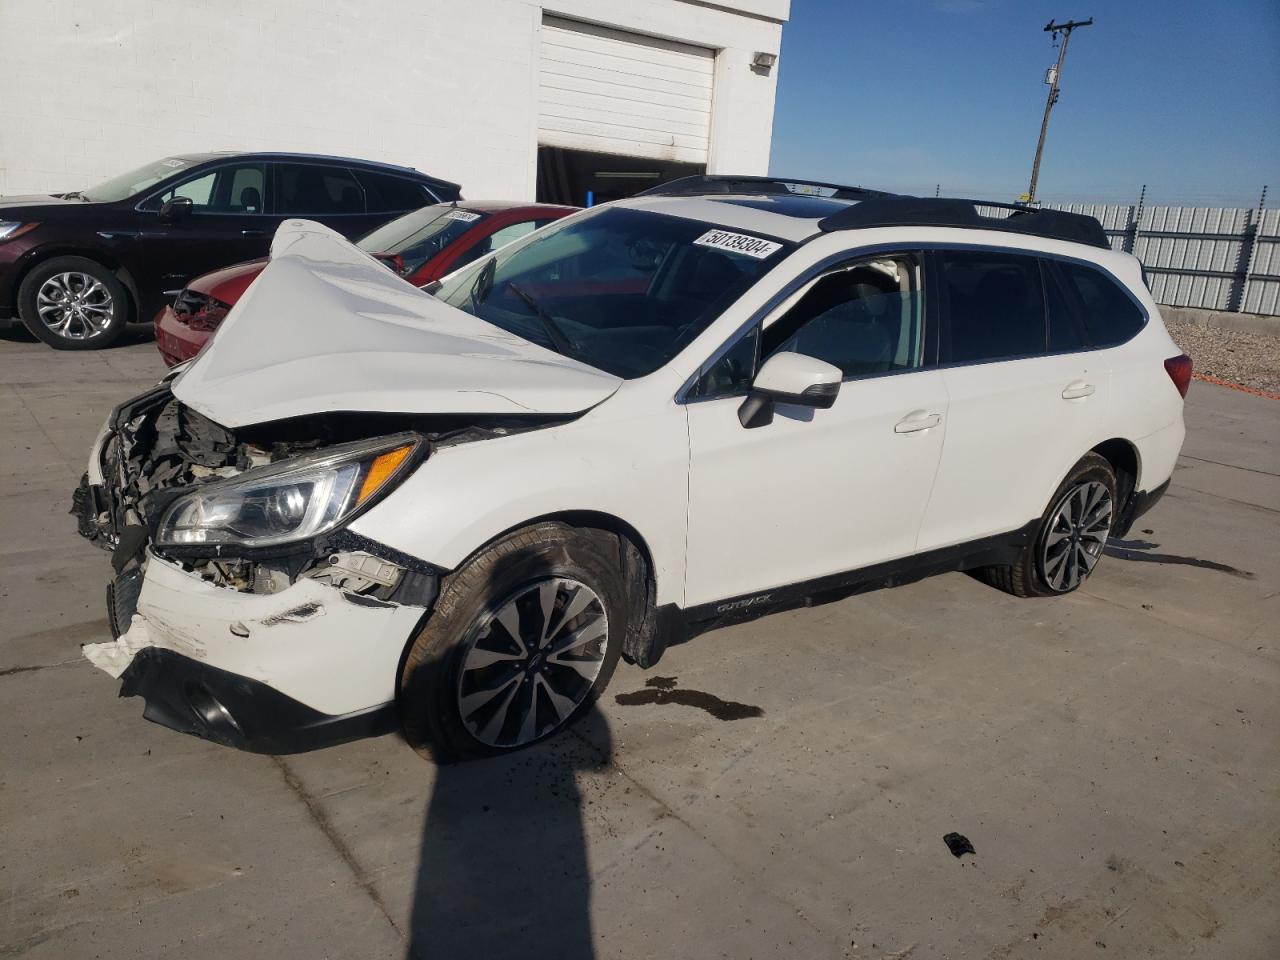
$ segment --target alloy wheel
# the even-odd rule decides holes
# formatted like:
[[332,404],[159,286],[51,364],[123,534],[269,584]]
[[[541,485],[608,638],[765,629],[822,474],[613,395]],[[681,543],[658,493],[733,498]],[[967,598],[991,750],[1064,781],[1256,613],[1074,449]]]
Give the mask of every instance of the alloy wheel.
[[1113,513],[1112,497],[1106,485],[1097,481],[1091,481],[1073,488],[1064,495],[1055,507],[1043,538],[1040,555],[1041,575],[1052,590],[1063,593],[1073,590],[1088,576],[1101,557],[1111,528]]
[[51,275],[39,288],[36,298],[36,308],[40,321],[58,336],[70,340],[86,340],[104,334],[114,318],[115,304],[111,290],[98,279],[87,273],[71,271]]
[[589,695],[604,664],[608,635],[608,618],[601,599],[591,588],[571,578],[555,577],[528,583],[476,622],[467,643],[457,686],[457,705],[465,727],[476,740],[493,747],[514,748],[533,742],[563,725]]

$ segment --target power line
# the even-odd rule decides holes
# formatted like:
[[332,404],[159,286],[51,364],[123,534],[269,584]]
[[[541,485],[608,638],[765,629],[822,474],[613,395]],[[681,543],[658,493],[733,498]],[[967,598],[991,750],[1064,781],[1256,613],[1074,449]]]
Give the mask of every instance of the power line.
[[1050,86],[1039,135],[1028,192],[1025,197],[1027,203],[1035,204],[1040,166],[1051,112],[1059,97],[1060,81],[1070,36],[1075,29],[1092,25],[1093,17],[1085,21],[1070,21],[1060,24],[1052,20],[1044,28],[1044,32],[1050,32],[1056,42],[1061,35],[1061,44],[1056,65],[1049,70],[1045,80]]

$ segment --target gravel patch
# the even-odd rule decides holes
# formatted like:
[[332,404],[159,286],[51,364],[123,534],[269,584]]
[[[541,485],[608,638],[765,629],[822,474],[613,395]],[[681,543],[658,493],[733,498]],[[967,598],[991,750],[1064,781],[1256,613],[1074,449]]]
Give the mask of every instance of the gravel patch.
[[1193,358],[1193,372],[1213,376],[1229,382],[1273,392],[1280,392],[1280,337],[1257,333],[1243,332],[1203,326],[1166,318],[1166,327],[1176,343]]

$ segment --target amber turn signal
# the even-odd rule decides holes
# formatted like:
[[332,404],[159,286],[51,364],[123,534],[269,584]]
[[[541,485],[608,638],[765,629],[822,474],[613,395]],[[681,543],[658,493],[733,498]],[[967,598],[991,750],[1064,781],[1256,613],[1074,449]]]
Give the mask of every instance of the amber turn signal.
[[372,462],[360,488],[356,503],[358,507],[375,494],[403,463],[414,449],[414,444],[408,444],[377,456]]

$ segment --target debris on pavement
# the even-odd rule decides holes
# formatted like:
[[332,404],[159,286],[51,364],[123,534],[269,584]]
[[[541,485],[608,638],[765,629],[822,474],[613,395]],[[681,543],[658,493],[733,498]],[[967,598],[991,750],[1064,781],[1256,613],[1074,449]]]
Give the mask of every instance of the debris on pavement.
[[943,839],[953,856],[959,858],[966,854],[971,854],[976,855],[976,851],[968,838],[961,834],[954,832],[944,835]]

